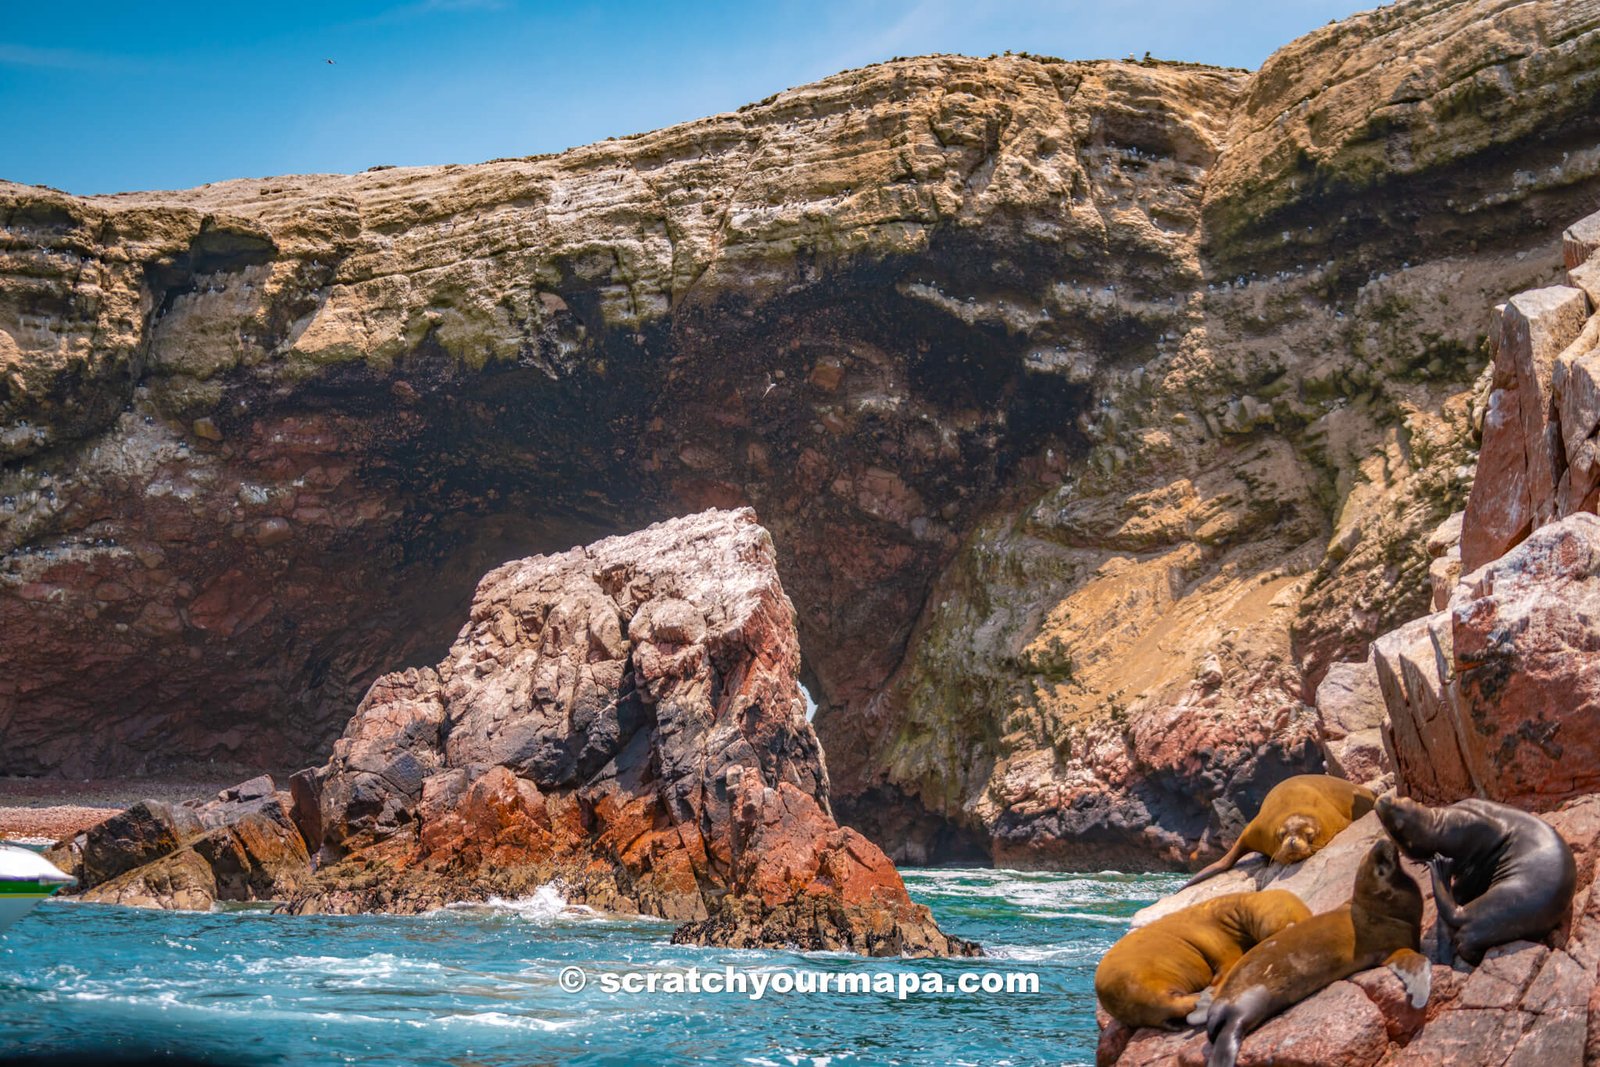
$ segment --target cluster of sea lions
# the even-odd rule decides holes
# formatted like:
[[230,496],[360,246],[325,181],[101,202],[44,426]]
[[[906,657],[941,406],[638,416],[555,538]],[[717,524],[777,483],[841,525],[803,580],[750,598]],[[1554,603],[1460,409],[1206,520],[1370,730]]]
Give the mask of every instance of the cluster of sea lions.
[[1234,967],[1246,952],[1284,928],[1312,917],[1308,907],[1292,893],[1281,890],[1229,894],[1196,904],[1128,933],[1105,954],[1097,970],[1096,987],[1100,1001],[1113,1016],[1133,1027],[1171,1027],[1196,1011],[1202,991],[1217,985]]
[[1333,777],[1309,775],[1289,779],[1269,792],[1259,812],[1226,855],[1197,874],[1190,885],[1228,869],[1249,852],[1261,852],[1284,864],[1309,858],[1374,806],[1387,833],[1363,857],[1347,904],[1314,916],[1296,896],[1282,889],[1230,894],[1184,908],[1128,934],[1107,952],[1096,973],[1096,993],[1108,1013],[1130,1027],[1204,1025],[1212,1044],[1207,1067],[1234,1067],[1243,1037],[1269,1018],[1341,979],[1377,966],[1387,966],[1399,977],[1414,1008],[1427,1004],[1432,966],[1421,950],[1423,892],[1401,865],[1401,854],[1430,865],[1443,954],[1475,966],[1490,947],[1521,939],[1540,940],[1561,925],[1571,907],[1577,872],[1570,848],[1548,823],[1517,809],[1475,798],[1437,809],[1397,796],[1374,797],[1370,791]]

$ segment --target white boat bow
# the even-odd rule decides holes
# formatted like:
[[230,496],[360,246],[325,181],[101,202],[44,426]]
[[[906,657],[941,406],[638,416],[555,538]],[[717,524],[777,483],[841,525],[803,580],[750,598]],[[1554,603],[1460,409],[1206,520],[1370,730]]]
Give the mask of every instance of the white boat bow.
[[0,932],[24,916],[42,901],[60,889],[75,883],[75,879],[59,869],[37,852],[16,846],[0,844]]

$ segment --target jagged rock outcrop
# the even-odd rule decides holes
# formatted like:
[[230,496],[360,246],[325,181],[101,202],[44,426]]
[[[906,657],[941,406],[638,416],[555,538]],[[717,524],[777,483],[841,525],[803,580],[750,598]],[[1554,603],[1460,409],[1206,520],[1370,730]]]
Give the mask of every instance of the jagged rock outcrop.
[[59,844],[46,855],[77,878],[82,899],[92,902],[172,909],[206,910],[219,901],[238,902],[280,899],[298,890],[310,877],[310,860],[302,835],[291,820],[289,794],[278,791],[270,776],[261,776],[225,790],[210,800],[174,804],[145,800]]
[[[1498,310],[1499,330],[1476,477],[1460,529],[1460,576],[1437,582],[1436,611],[1383,636],[1373,647],[1388,709],[1391,748],[1409,793],[1435,802],[1479,794],[1537,810],[1600,789],[1589,737],[1596,726],[1592,677],[1600,636],[1594,622],[1600,586],[1600,519],[1594,514],[1600,481],[1593,437],[1600,424],[1600,393],[1590,378],[1591,364],[1600,365],[1600,313],[1583,287],[1551,286],[1513,297]],[[1563,243],[1571,281],[1582,282],[1595,250],[1582,239],[1600,220],[1592,215],[1568,230]]]
[[1370,657],[1361,663],[1337,663],[1330,666],[1315,694],[1315,703],[1324,757],[1329,773],[1360,783],[1380,793],[1392,785],[1394,768],[1381,731],[1389,718],[1376,666]]
[[122,771],[192,760],[288,769],[322,759],[357,698],[388,665],[437,662],[475,580],[493,564],[712,505],[756,504],[773,534],[798,616],[839,813],[910,858],[974,854],[1020,863],[1174,865],[1214,851],[1276,779],[1323,763],[1311,697],[1326,668],[1429,605],[1425,533],[1464,505],[1474,441],[1473,390],[1489,298],[1560,280],[1548,220],[1579,216],[1595,190],[1600,17],[1591,3],[1407,0],[1289,44],[1256,74],[1179,65],[924,57],[849,72],[718,117],[540,159],[220,183],[195,190],[89,198],[0,185],[0,644],[0,744],[14,773]]
[[467,623],[440,665],[382,675],[362,701],[327,764],[294,776],[290,820],[269,796],[270,814],[316,854],[315,874],[301,845],[298,869],[231,879],[240,888],[223,893],[231,857],[212,843],[217,834],[248,848],[264,814],[256,808],[206,837],[197,833],[209,814],[142,804],[87,832],[79,852],[91,900],[195,906],[192,870],[216,870],[220,899],[282,899],[292,912],[424,911],[455,901],[522,895],[558,882],[569,898],[603,908],[681,920],[676,940],[748,947],[782,945],[886,955],[966,955],[976,947],[941,934],[926,908],[912,903],[897,872],[881,850],[831,817],[822,752],[805,714],[794,610],[779,581],[772,539],[746,510],[704,512],[558,554],[510,562],[483,577]]
[[1579,512],[1536,530],[1514,550],[1462,579],[1447,610],[1414,622],[1379,640],[1374,649],[1385,676],[1393,751],[1410,794],[1432,802],[1478,795],[1538,810],[1575,796],[1600,791],[1600,761],[1593,750],[1600,696],[1594,690],[1600,639],[1600,516]]
[[[1567,499],[1572,493],[1561,491],[1569,463],[1559,422],[1556,388],[1569,376],[1561,358],[1569,346],[1577,346],[1590,310],[1587,295],[1572,286],[1552,286],[1517,295],[1497,310],[1499,326],[1477,478],[1464,515],[1461,554],[1462,569],[1470,572],[1502,555],[1556,515],[1575,510],[1587,494],[1587,486],[1579,484],[1575,501]],[[1562,406],[1570,406],[1573,388],[1564,388]],[[1596,339],[1590,337],[1580,352],[1585,355]],[[1579,432],[1573,445],[1583,442],[1585,435]]]

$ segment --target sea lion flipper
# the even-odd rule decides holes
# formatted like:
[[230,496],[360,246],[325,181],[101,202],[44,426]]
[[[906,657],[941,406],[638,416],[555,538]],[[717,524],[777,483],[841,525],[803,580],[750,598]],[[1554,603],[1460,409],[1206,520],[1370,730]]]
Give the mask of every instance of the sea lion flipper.
[[1426,1005],[1431,992],[1431,965],[1427,958],[1408,947],[1394,951],[1384,963],[1401,981],[1406,991],[1409,1002],[1413,1008],[1420,1008]]
[[1187,1016],[1185,1020],[1188,1025],[1198,1026],[1206,1023],[1210,1009],[1215,997],[1216,985],[1212,985],[1203,990],[1198,996],[1194,1009]]
[[1451,888],[1452,863],[1449,859],[1441,855],[1435,855],[1429,862],[1429,866],[1435,900],[1440,920],[1449,927],[1454,928],[1461,926],[1465,917],[1462,909],[1454,899]]
[[1216,876],[1232,868],[1249,849],[1245,845],[1243,835],[1224,855],[1198,872],[1179,889],[1185,889]]
[[1207,1067],[1235,1067],[1243,1037],[1275,1011],[1270,992],[1261,986],[1255,986],[1234,999],[1222,1001],[1214,1005],[1207,1022],[1207,1029],[1211,1042],[1211,1050],[1207,1060]]
[[1229,1019],[1213,1036],[1211,1050],[1207,1060],[1207,1067],[1235,1067],[1243,1034],[1244,1024],[1242,1019],[1236,1016]]

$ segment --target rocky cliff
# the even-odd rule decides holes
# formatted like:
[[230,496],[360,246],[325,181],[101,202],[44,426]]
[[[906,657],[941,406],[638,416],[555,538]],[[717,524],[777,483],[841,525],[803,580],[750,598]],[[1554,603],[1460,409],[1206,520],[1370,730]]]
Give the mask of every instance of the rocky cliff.
[[195,190],[89,198],[0,185],[0,645],[0,746],[10,773],[112,772],[201,761],[288,768],[319,760],[380,668],[439,661],[477,576],[499,562],[712,505],[754,504],[777,543],[840,814],[906,858],[977,854],[1036,864],[1174,864],[1208,848],[1279,776],[1323,761],[1309,698],[1329,665],[1430,606],[1428,531],[1465,502],[1482,405],[1475,390],[1494,298],[1559,279],[1553,220],[1585,215],[1600,192],[1600,3],[1410,0],[1326,28],[1286,47],[1255,74],[1167,64],[1070,63],[1028,56],[902,59],[782,93],[739,112],[535,160],[220,183]]
[[[1317,695],[1323,724],[1376,723],[1388,766],[1401,793],[1438,806],[1477,796],[1536,812],[1564,837],[1577,860],[1579,889],[1568,916],[1540,943],[1519,940],[1493,948],[1478,967],[1446,966],[1429,873],[1424,864],[1409,864],[1426,900],[1423,946],[1434,954],[1432,997],[1422,1011],[1407,1005],[1396,978],[1379,968],[1336,982],[1265,1024],[1241,1046],[1240,1064],[1293,1062],[1315,1067],[1415,1064],[1600,1063],[1600,911],[1593,888],[1600,834],[1600,776],[1594,750],[1600,646],[1600,540],[1593,433],[1600,422],[1600,393],[1591,382],[1600,361],[1600,212],[1567,229],[1562,243],[1569,283],[1520,293],[1495,309],[1481,448],[1467,506],[1428,538],[1435,610],[1379,637],[1365,660],[1334,665]],[[1288,868],[1259,863],[1183,890],[1135,917],[1136,925],[1220,893],[1271,887],[1291,890],[1318,914],[1347,901],[1363,852],[1384,832],[1375,812],[1349,827],[1315,858]],[[1207,1050],[1203,1030],[1132,1032],[1103,1015],[1100,1064],[1201,1064]]]

